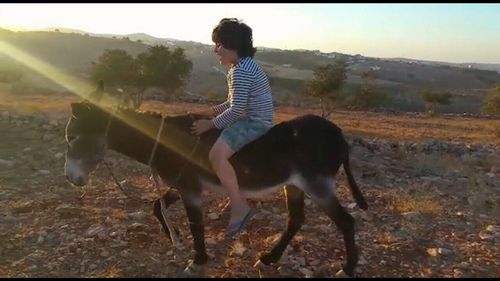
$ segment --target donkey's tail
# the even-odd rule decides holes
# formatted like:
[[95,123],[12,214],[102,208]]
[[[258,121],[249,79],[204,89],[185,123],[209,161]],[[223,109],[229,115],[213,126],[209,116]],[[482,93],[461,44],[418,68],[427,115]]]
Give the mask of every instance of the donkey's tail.
[[358,186],[357,185],[351,172],[349,160],[349,153],[347,153],[343,163],[344,170],[346,174],[351,192],[356,202],[361,209],[366,210],[368,207],[367,203],[364,197],[360,191]]

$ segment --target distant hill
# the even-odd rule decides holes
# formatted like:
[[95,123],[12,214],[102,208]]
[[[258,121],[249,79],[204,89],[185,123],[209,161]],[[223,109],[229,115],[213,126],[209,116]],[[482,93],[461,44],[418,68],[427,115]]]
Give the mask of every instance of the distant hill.
[[[354,89],[361,84],[361,72],[371,69],[377,72],[379,85],[392,96],[393,102],[384,106],[408,110],[417,110],[423,107],[417,95],[423,89],[447,90],[452,92],[460,102],[448,107],[448,111],[460,112],[465,111],[476,112],[486,91],[500,81],[499,65],[493,64],[458,64],[415,60],[400,58],[385,59],[343,54],[334,52],[328,53],[306,50],[284,50],[259,47],[255,58],[270,76],[275,100],[293,100],[306,80],[311,78],[314,69],[318,66],[334,62],[337,57],[345,57],[349,63],[348,82],[349,86],[345,89]],[[105,49],[123,49],[134,56],[147,50],[149,46],[161,44],[166,46],[183,48],[193,63],[193,71],[186,91],[195,95],[224,97],[226,92],[225,75],[226,67],[220,65],[213,51],[213,46],[197,42],[155,37],[142,33],[123,35],[101,34],[93,34],[78,30],[53,27],[46,31],[24,31],[14,32],[0,28],[0,39],[9,43],[55,66],[82,77],[88,77],[91,65]],[[6,57],[0,54],[0,61]]]

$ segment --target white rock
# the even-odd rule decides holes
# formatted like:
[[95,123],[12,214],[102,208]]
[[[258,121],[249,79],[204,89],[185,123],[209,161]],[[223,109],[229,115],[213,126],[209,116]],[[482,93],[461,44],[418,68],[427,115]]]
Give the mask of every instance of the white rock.
[[497,229],[496,226],[492,225],[488,225],[485,229],[487,231],[492,232],[496,232]]
[[430,256],[435,257],[438,255],[438,249],[436,248],[427,248],[426,252],[430,255]]
[[86,232],[85,235],[85,237],[91,237],[96,236],[100,233],[105,231],[105,227],[102,227],[104,226],[93,224],[95,225],[90,226]]
[[205,241],[208,245],[215,245],[216,243],[216,241],[212,238],[206,238]]
[[217,220],[219,217],[219,215],[215,213],[210,213],[206,216],[210,219],[213,220]]
[[303,257],[298,257],[295,259],[298,264],[298,265],[302,267],[306,265],[306,259]]
[[143,211],[136,211],[138,212],[129,213],[128,216],[133,219],[135,220],[139,220],[141,221],[147,218],[149,216]]
[[237,242],[233,245],[232,249],[231,254],[234,254],[238,256],[242,256],[247,249],[248,248],[245,248],[241,242]]
[[14,164],[14,162],[12,161],[1,159],[0,160],[0,168],[5,167],[12,167]]
[[453,251],[449,249],[443,248],[438,248],[438,253],[442,255],[449,255],[453,253]]
[[42,138],[43,141],[50,141],[54,139],[55,137],[55,135],[50,133],[47,133],[43,135]]
[[312,200],[307,198],[303,200],[305,201],[304,202],[306,206],[311,206],[312,204]]
[[39,170],[38,173],[43,175],[47,175],[51,173],[49,170]]
[[347,208],[351,209],[355,208],[357,204],[355,203],[351,203],[347,205]]
[[148,227],[144,224],[138,223],[136,222],[131,225],[127,227],[128,232],[129,231],[136,232],[145,231],[147,228]]
[[63,157],[64,155],[64,153],[60,152],[57,153],[53,156],[57,159],[59,159]]
[[306,268],[299,268],[299,271],[305,276],[303,277],[309,278],[313,276],[313,272],[310,270]]

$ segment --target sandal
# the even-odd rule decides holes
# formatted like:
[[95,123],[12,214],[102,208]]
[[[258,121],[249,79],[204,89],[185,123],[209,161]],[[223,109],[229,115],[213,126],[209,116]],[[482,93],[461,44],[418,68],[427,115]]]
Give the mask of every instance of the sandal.
[[251,207],[250,209],[242,220],[238,222],[232,224],[228,226],[228,227],[225,234],[225,240],[233,239],[235,235],[239,233],[246,225],[249,220],[254,214],[254,211]]

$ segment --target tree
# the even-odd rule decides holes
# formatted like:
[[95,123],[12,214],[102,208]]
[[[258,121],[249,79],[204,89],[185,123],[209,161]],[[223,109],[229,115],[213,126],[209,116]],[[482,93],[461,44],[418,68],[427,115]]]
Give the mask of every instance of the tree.
[[91,79],[95,81],[102,81],[111,87],[120,89],[119,92],[120,103],[128,107],[132,100],[132,105],[135,109],[141,105],[137,101],[137,96],[139,92],[137,88],[139,80],[138,66],[136,60],[124,50],[118,49],[106,49],[101,56],[99,56],[96,63],[93,63],[91,71]]
[[426,107],[426,111],[429,116],[433,116],[437,113],[437,109],[438,105],[445,105],[451,103],[450,98],[453,96],[448,92],[434,92],[429,90],[425,90],[421,92],[421,97],[424,102]]
[[369,70],[362,73],[363,84],[358,94],[354,98],[352,103],[355,107],[363,109],[367,109],[372,108],[377,106],[384,101],[388,96],[378,88],[376,81],[377,77],[377,73],[373,70]]
[[484,114],[500,114],[500,85],[497,85],[490,90],[489,93],[485,99],[482,106],[481,111]]
[[140,84],[144,86],[152,86],[161,88],[169,97],[173,95],[175,91],[183,87],[186,83],[185,79],[190,75],[192,68],[192,63],[186,56],[183,48],[175,48],[172,52],[168,47],[159,45],[151,47],[145,52],[138,55],[137,59],[139,67],[140,79]]
[[96,63],[93,63],[91,71],[91,76],[92,80],[97,81],[101,80],[105,81],[106,85],[114,86],[122,88],[126,86],[136,85],[138,81],[138,67],[133,57],[124,50],[118,49],[106,49],[101,56],[99,56]]
[[347,77],[347,63],[344,59],[340,59],[331,64],[317,67],[314,71],[312,80],[307,81],[305,87],[305,94],[308,95],[319,98],[322,111],[322,116],[326,118],[331,114],[336,103],[337,103],[343,98],[339,90],[343,85]]

